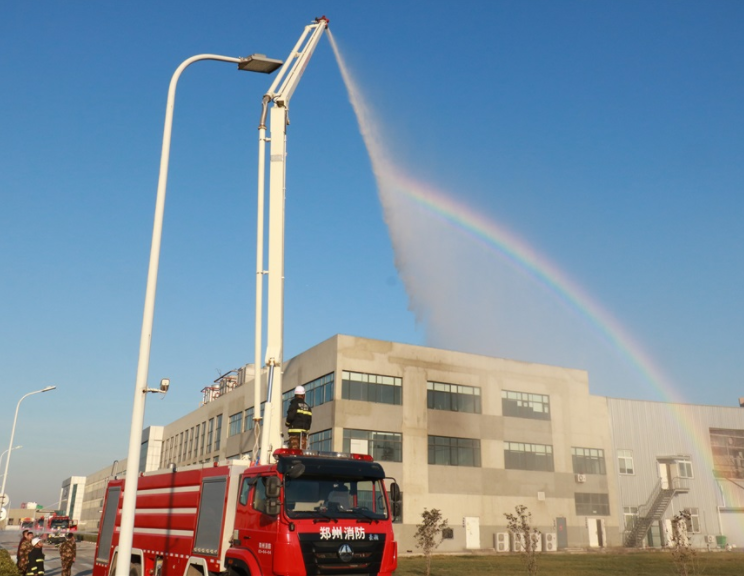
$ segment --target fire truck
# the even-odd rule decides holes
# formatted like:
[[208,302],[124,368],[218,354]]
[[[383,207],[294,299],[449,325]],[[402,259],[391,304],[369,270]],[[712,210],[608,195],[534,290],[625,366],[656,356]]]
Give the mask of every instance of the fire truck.
[[45,527],[45,531],[47,534],[47,542],[51,544],[59,544],[63,542],[68,534],[73,528],[71,520],[69,516],[67,516],[61,511],[56,511],[47,517],[47,521]]
[[[256,576],[263,575],[308,576],[331,574],[391,575],[397,567],[397,546],[393,532],[393,519],[400,514],[401,494],[394,480],[386,488],[384,468],[367,455],[329,453],[279,449],[274,452],[274,464],[256,465],[237,460],[167,469],[143,473],[138,478],[129,576]],[[113,576],[116,568],[124,479],[115,479],[108,483],[92,576]]]

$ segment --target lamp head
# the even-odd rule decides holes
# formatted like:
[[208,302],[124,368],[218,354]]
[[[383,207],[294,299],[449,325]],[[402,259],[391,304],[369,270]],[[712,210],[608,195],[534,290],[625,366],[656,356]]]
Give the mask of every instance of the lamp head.
[[283,65],[283,61],[269,58],[262,54],[254,54],[240,59],[238,66],[239,70],[256,72],[270,74],[272,73]]
[[47,392],[56,389],[56,386],[48,386],[41,390],[41,392]]

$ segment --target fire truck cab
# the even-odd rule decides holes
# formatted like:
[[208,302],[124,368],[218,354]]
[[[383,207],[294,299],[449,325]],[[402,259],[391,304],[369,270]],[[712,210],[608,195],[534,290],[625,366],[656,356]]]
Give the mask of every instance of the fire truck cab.
[[[275,464],[254,466],[239,460],[145,473],[138,480],[130,576],[206,576],[217,574],[236,576],[278,575],[297,576],[340,574],[391,575],[397,566],[397,549],[392,526],[393,519],[400,513],[400,491],[394,481],[386,492],[384,469],[367,455],[348,455],[282,449],[275,451]],[[118,528],[124,480],[114,480],[109,483],[96,550],[93,576],[114,576],[118,549]]]
[[60,544],[66,539],[68,532],[72,531],[71,520],[68,516],[59,513],[56,511],[48,517],[47,532],[47,542],[51,544]]

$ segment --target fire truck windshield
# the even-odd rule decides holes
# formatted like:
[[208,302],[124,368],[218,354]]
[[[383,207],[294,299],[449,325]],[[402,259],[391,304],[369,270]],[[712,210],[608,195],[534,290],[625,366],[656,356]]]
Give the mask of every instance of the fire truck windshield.
[[286,478],[285,483],[284,505],[287,516],[294,519],[307,518],[354,518],[367,520],[371,522],[387,519],[389,515],[382,482],[376,479],[332,479],[304,475],[296,479]]
[[50,523],[50,527],[52,530],[61,529],[67,529],[69,526],[69,519],[53,519]]

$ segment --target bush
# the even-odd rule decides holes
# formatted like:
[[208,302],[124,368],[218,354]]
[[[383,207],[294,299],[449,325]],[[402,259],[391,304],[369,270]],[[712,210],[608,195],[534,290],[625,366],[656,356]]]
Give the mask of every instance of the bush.
[[0,549],[0,576],[20,576],[20,573],[15,563],[11,558],[10,553],[4,549]]

